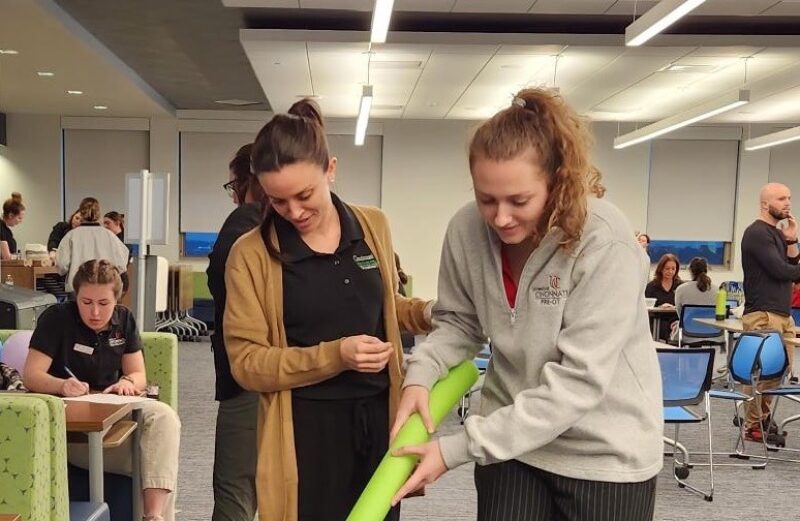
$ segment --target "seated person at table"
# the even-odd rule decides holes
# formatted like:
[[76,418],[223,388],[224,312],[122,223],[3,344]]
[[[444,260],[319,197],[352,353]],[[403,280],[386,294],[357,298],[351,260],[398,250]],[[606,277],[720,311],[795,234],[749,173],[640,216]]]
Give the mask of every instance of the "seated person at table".
[[[713,286],[710,278],[707,274],[708,270],[707,259],[700,257],[695,257],[690,261],[689,268],[693,281],[689,281],[682,284],[675,290],[674,299],[677,314],[680,318],[681,310],[683,305],[696,305],[715,306],[718,290]],[[683,342],[693,342],[701,339],[683,335]],[[677,340],[677,322],[672,332],[672,338]],[[724,336],[720,335],[719,338],[712,338],[707,340],[716,341],[722,341]]]
[[[645,297],[656,299],[655,307],[674,308],[675,302],[675,290],[682,282],[678,275],[680,267],[679,261],[675,255],[668,253],[662,256],[657,265],[654,278],[647,285],[645,289]],[[671,327],[671,322],[677,320],[677,316],[665,315],[661,317],[661,325],[658,337],[659,340],[664,340],[669,338]]]
[[[50,306],[40,317],[32,337],[24,372],[24,384],[33,392],[75,397],[91,392],[115,393],[122,395],[139,395],[145,390],[146,376],[141,341],[132,315],[125,307],[116,305],[121,292],[122,284],[118,270],[107,260],[91,260],[79,266],[73,281],[77,301]],[[157,401],[147,400],[140,403],[142,411],[141,457],[144,521],[174,520],[174,491],[177,485],[180,427],[178,416],[168,405]],[[104,450],[104,465],[107,472],[131,475],[130,439],[118,448]],[[88,469],[87,444],[69,444],[69,462]]]

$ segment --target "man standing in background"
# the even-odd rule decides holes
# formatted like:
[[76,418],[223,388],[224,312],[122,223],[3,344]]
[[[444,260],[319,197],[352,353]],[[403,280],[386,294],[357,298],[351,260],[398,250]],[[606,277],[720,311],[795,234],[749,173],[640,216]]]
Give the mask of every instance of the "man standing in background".
[[[794,324],[791,314],[791,298],[792,282],[800,279],[800,251],[798,247],[798,225],[791,213],[791,193],[787,186],[777,183],[770,183],[763,186],[760,192],[760,217],[745,230],[741,243],[744,278],[745,308],[742,318],[744,330],[749,331],[767,330],[779,331],[785,339],[795,338]],[[761,397],[745,403],[745,438],[750,441],[762,442],[762,432],[758,425],[761,421],[769,443],[779,441],[776,427],[771,425],[771,397]],[[759,390],[774,388],[780,384],[778,379],[759,382]],[[788,348],[787,353],[791,368],[793,349]],[[778,228],[779,221],[785,221],[785,226]],[[752,390],[745,387],[744,392],[749,394]]]

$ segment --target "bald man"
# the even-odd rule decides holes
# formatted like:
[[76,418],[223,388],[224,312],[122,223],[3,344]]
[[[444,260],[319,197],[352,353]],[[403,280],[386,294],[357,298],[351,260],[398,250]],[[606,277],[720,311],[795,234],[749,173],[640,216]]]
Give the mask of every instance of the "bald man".
[[[762,187],[760,194],[760,216],[745,231],[741,243],[744,278],[745,310],[742,318],[744,329],[748,331],[765,330],[779,331],[787,339],[794,338],[794,323],[791,316],[791,298],[792,282],[800,279],[800,251],[798,247],[798,225],[791,213],[791,193],[787,186],[777,183],[770,183]],[[771,396],[745,402],[745,428],[747,440],[762,442],[762,431],[758,425],[760,420],[765,432],[772,430],[767,439],[768,444],[783,441],[771,421]],[[759,382],[759,389],[768,389],[778,386],[779,380]],[[788,348],[787,353],[791,365],[794,349]],[[779,230],[778,223],[782,221],[785,225]],[[750,393],[750,389],[745,388],[743,392]]]

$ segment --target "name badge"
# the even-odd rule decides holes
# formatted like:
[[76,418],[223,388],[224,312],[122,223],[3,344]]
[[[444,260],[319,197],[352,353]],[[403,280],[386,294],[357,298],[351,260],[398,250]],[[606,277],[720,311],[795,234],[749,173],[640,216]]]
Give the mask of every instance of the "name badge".
[[377,268],[378,266],[377,262],[375,258],[372,254],[361,256],[354,255],[353,258],[358,267],[364,270],[368,270]]
[[114,347],[127,344],[126,343],[126,338],[113,338],[109,339],[109,346]]
[[92,355],[94,351],[94,348],[92,347],[77,343],[76,343],[73,348],[74,351],[88,355]]

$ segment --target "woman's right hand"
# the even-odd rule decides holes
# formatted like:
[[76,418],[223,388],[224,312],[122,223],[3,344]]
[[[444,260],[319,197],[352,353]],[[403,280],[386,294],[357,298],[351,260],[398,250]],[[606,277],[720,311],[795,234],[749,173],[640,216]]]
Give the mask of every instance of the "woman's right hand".
[[344,338],[340,345],[340,352],[344,363],[347,368],[355,371],[369,373],[377,373],[383,370],[387,363],[393,351],[393,347],[391,343],[382,341],[378,338],[366,335],[359,335]]
[[395,421],[390,433],[390,446],[399,431],[413,413],[419,413],[423,423],[428,433],[432,435],[435,430],[434,424],[430,414],[429,405],[429,391],[426,387],[417,385],[410,385],[404,389],[399,403]]
[[63,381],[61,389],[61,395],[68,397],[72,397],[83,396],[89,392],[89,385],[74,378],[68,378]]

